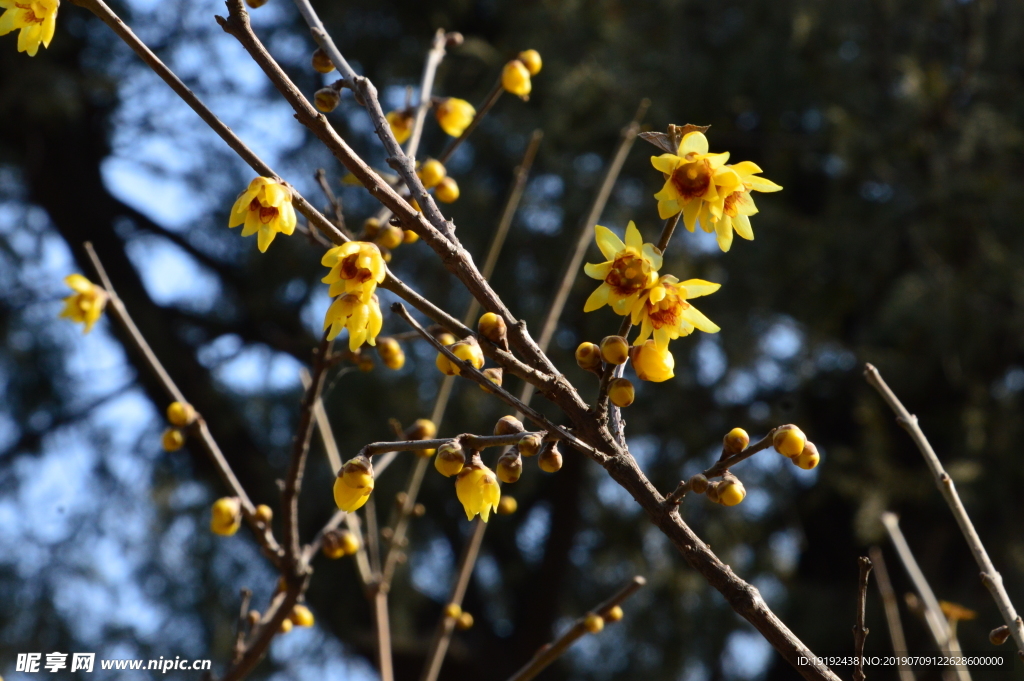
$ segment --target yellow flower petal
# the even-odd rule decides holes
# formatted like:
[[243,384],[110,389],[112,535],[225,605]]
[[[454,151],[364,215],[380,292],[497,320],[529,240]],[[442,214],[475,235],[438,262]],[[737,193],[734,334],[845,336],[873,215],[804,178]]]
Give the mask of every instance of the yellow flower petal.
[[612,292],[609,284],[603,283],[588,297],[584,307],[584,312],[590,312],[599,309],[608,303],[609,294]]
[[692,279],[682,282],[682,286],[685,287],[686,298],[690,299],[703,296],[708,295],[717,291],[721,288],[721,284],[706,281],[699,279]]
[[612,261],[625,247],[622,241],[612,231],[605,227],[600,225],[595,225],[595,240],[604,257]]
[[678,167],[680,160],[678,156],[666,153],[659,156],[652,156],[651,161],[654,168],[659,171],[666,174],[670,174]]
[[754,237],[748,216],[741,214],[739,214],[732,218],[732,225],[736,233],[742,238],[748,240],[753,240]]
[[678,150],[678,156],[684,156],[690,153],[707,154],[709,147],[708,141],[704,134],[698,131],[693,131],[685,135],[681,141]]
[[643,246],[643,240],[641,235],[634,222],[629,220],[626,231],[626,238],[625,243],[626,247],[631,249],[639,253]]
[[705,315],[691,305],[683,311],[682,315],[683,319],[691,324],[696,328],[707,333],[716,333],[720,331],[719,327],[708,319]]
[[726,216],[715,224],[715,229],[718,244],[722,252],[728,252],[731,247],[733,239],[733,231],[730,217]]
[[588,263],[584,265],[584,271],[586,275],[594,279],[601,280],[603,281],[611,271],[613,263],[610,261],[598,264],[594,264]]

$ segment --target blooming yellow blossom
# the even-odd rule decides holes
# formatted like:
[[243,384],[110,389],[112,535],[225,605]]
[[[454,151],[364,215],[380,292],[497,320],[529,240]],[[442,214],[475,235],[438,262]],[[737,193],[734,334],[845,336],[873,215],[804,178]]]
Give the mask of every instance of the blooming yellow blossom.
[[477,459],[464,467],[457,477],[456,486],[457,497],[464,507],[468,519],[472,520],[478,513],[484,522],[488,521],[491,510],[497,510],[500,497],[500,492],[497,479],[494,473],[484,465]]
[[724,172],[717,174],[715,179],[717,198],[702,205],[699,218],[703,229],[708,232],[715,230],[720,249],[724,252],[730,251],[734,233],[747,240],[753,240],[754,236],[750,225],[749,216],[756,214],[758,210],[750,193],[751,191],[766,192],[778,192],[783,188],[768,179],[756,176],[763,171],[760,167],[748,160],[737,164],[724,166]]
[[359,293],[365,302],[374,293],[376,286],[384,280],[387,274],[385,262],[377,245],[370,242],[352,241],[329,249],[322,258],[321,264],[332,269],[321,281],[330,285],[329,294],[332,298],[343,293]]
[[625,244],[611,230],[599,225],[595,225],[595,241],[607,261],[599,264],[586,263],[584,270],[587,275],[604,282],[588,297],[583,311],[589,312],[610,304],[616,313],[624,316],[629,314],[641,293],[656,282],[662,263],[662,254],[653,244],[644,242],[634,222],[630,221],[627,227]]
[[224,497],[216,501],[212,506],[211,531],[216,534],[223,536],[230,536],[236,533],[240,526],[242,521],[240,501],[235,497]]
[[377,296],[372,294],[367,301],[357,291],[339,296],[329,308],[325,317],[324,330],[330,329],[327,340],[334,340],[343,328],[349,329],[349,349],[354,352],[365,342],[372,346],[382,327],[382,317]]
[[639,379],[654,382],[662,382],[674,377],[674,369],[675,363],[674,358],[668,348],[659,349],[653,340],[648,340],[641,345],[634,347],[630,354],[633,368]]
[[658,202],[659,216],[666,219],[682,211],[684,224],[689,231],[693,231],[703,204],[718,199],[716,184],[719,176],[727,172],[723,166],[729,157],[729,153],[713,154],[708,153],[708,140],[700,131],[693,131],[684,135],[675,154],[664,154],[651,158],[653,166],[665,175],[665,183],[661,191],[654,195]]
[[439,103],[435,110],[436,119],[445,133],[453,137],[459,137],[470,124],[477,113],[475,109],[469,102],[462,99],[454,98],[448,98]]
[[680,283],[675,276],[666,275],[659,278],[655,285],[643,292],[632,308],[632,321],[634,325],[641,324],[641,332],[634,341],[634,345],[642,345],[653,335],[656,347],[660,351],[665,351],[670,340],[691,334],[695,328],[710,333],[716,333],[721,329],[690,304],[687,300],[716,292],[721,285],[694,278]]
[[336,504],[339,509],[348,512],[352,512],[359,509],[365,504],[373,490],[374,486],[374,481],[371,476],[367,485],[363,487],[351,487],[346,481],[344,476],[336,478],[333,489],[333,493]]
[[0,17],[0,35],[5,35],[15,30],[20,30],[18,40],[18,52],[27,52],[29,56],[35,56],[41,43],[47,49],[54,35],[57,11],[59,6],[59,0],[0,0],[0,7],[6,10]]
[[103,288],[94,284],[80,274],[71,274],[64,279],[66,285],[76,292],[64,299],[65,306],[60,316],[85,325],[84,333],[88,333],[102,314],[109,297]]
[[386,114],[386,119],[396,140],[399,144],[403,144],[410,136],[413,128],[414,118],[408,111],[392,111]]
[[239,195],[232,209],[228,227],[232,228],[244,224],[242,236],[247,237],[258,233],[258,247],[261,252],[266,252],[278,232],[290,236],[294,231],[297,222],[290,191],[287,187],[269,178],[257,177],[250,184],[248,188]]

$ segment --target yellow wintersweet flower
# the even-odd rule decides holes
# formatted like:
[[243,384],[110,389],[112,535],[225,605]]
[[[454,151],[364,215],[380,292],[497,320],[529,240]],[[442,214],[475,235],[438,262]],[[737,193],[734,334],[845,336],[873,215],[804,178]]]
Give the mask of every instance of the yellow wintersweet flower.
[[60,316],[85,325],[84,333],[88,333],[102,314],[109,297],[103,288],[94,284],[80,274],[73,274],[66,277],[64,281],[75,293],[64,299],[65,306]]
[[353,292],[338,297],[329,308],[325,317],[324,330],[330,329],[327,340],[334,340],[343,328],[349,329],[349,349],[354,352],[365,342],[372,346],[382,327],[382,317],[377,296],[373,294],[365,301],[359,292]]
[[721,329],[690,304],[687,300],[716,292],[721,285],[694,278],[681,283],[675,276],[666,275],[661,277],[654,286],[642,294],[632,308],[632,324],[642,324],[640,333],[634,341],[634,345],[642,345],[653,335],[657,350],[666,351],[670,340],[691,334],[695,328],[710,333],[716,333]]
[[347,462],[342,470],[342,474],[338,476],[334,484],[333,492],[337,507],[347,512],[353,512],[365,504],[374,488],[374,478],[368,462],[357,457]]
[[627,225],[625,244],[611,230],[599,225],[595,225],[595,238],[598,246],[607,261],[599,264],[586,263],[584,270],[587,275],[604,282],[588,297],[583,311],[589,312],[610,304],[616,313],[624,316],[628,314],[640,296],[641,292],[653,285],[658,279],[657,271],[662,266],[662,253],[652,244],[643,242],[640,233],[632,220]]
[[729,251],[733,238],[733,231],[745,240],[753,240],[754,236],[750,225],[749,216],[756,214],[758,210],[750,193],[751,191],[768,192],[780,191],[782,187],[767,179],[756,176],[763,171],[754,162],[745,161],[737,164],[724,166],[724,172],[715,176],[717,197],[714,201],[704,203],[700,213],[701,226],[706,232],[716,231],[718,244],[723,252]]
[[525,97],[529,95],[532,89],[531,75],[526,65],[518,59],[510,60],[504,67],[501,76],[502,87],[508,92],[521,97]]
[[653,382],[662,382],[674,377],[674,369],[675,363],[674,358],[668,348],[659,349],[653,340],[647,340],[641,345],[634,347],[630,354],[632,365],[638,377],[642,380]]
[[241,236],[246,237],[258,233],[258,247],[261,252],[266,252],[278,232],[290,236],[294,231],[297,221],[292,202],[291,192],[287,187],[269,178],[257,177],[250,184],[248,188],[239,195],[232,209],[228,227],[232,228],[244,224]]
[[27,52],[29,56],[35,56],[41,44],[48,48],[54,34],[57,11],[59,6],[59,0],[0,0],[0,7],[6,10],[0,17],[0,37],[20,28],[18,40],[18,52]]
[[235,534],[240,527],[242,519],[240,501],[235,497],[225,497],[217,500],[212,506],[211,531],[216,534],[223,536],[230,536]]
[[391,111],[386,114],[386,119],[396,140],[399,144],[403,144],[411,135],[414,122],[414,117],[407,111]]
[[344,293],[359,292],[365,302],[373,294],[377,285],[383,281],[387,274],[385,262],[377,245],[369,242],[353,241],[331,248],[321,259],[321,264],[332,269],[321,281],[330,285],[329,296],[334,297]]
[[473,461],[466,465],[458,475],[456,482],[456,490],[458,499],[463,505],[468,519],[472,520],[478,513],[484,522],[488,521],[491,510],[497,510],[500,497],[500,491],[497,479],[493,472],[479,461],[479,457],[474,457]]
[[684,134],[676,154],[665,154],[650,158],[654,167],[665,175],[665,183],[661,191],[654,195],[658,202],[658,210],[661,218],[666,219],[682,211],[684,224],[689,231],[693,231],[703,203],[717,200],[716,179],[726,171],[723,167],[729,157],[729,153],[709,154],[707,138],[699,130]]
[[453,137],[459,137],[470,124],[477,113],[475,109],[467,100],[455,98],[446,98],[435,108],[435,115],[437,120],[444,132]]

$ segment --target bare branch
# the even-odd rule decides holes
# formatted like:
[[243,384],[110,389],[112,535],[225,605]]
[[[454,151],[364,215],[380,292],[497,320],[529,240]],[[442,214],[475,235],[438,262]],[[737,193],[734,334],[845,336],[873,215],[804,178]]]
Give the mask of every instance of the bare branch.
[[440,162],[445,163],[449,160],[458,148],[472,133],[477,127],[482,119],[496,103],[504,92],[500,75],[491,90],[485,98],[484,102],[477,109],[473,119],[464,131],[453,141],[449,145],[444,151],[439,158]]
[[[881,549],[873,545],[869,550],[869,556],[873,564],[876,576],[876,581],[884,606],[889,631],[894,653],[899,656],[908,651],[903,631],[896,595],[891,583]],[[898,667],[900,681],[915,681],[913,673],[907,665],[901,661]]]
[[858,559],[859,571],[857,620],[853,629],[854,635],[856,663],[852,677],[854,681],[865,681],[865,676],[863,668],[864,645],[869,631],[865,625],[867,592],[870,572],[872,568],[872,563],[870,559],[862,556]]

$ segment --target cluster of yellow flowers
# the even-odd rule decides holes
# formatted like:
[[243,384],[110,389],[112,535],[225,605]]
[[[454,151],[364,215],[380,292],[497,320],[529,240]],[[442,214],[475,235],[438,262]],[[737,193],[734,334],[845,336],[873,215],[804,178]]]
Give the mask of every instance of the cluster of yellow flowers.
[[323,330],[331,329],[327,339],[334,339],[344,327],[349,330],[349,349],[354,352],[365,342],[373,347],[383,322],[378,299],[375,293],[376,286],[384,280],[387,274],[386,266],[380,251],[374,243],[357,241],[351,241],[328,250],[322,258],[322,264],[331,270],[321,281],[330,285],[329,295],[336,298],[326,313]]
[[59,6],[59,0],[0,0],[0,8],[6,10],[0,17],[0,36],[5,35],[15,30],[19,30],[18,43],[18,52],[26,52],[30,56],[36,56],[40,45],[48,48],[55,31],[57,13]]
[[756,164],[746,161],[728,166],[729,153],[709,153],[709,142],[701,131],[692,131],[683,135],[675,154],[668,153],[650,158],[654,168],[664,174],[665,184],[656,196],[660,218],[667,219],[682,212],[684,226],[693,233],[698,219],[704,232],[715,232],[721,251],[728,251],[732,244],[734,232],[748,241],[754,238],[748,217],[758,212],[750,192],[778,192],[782,187],[764,178],[756,176],[763,171]]

